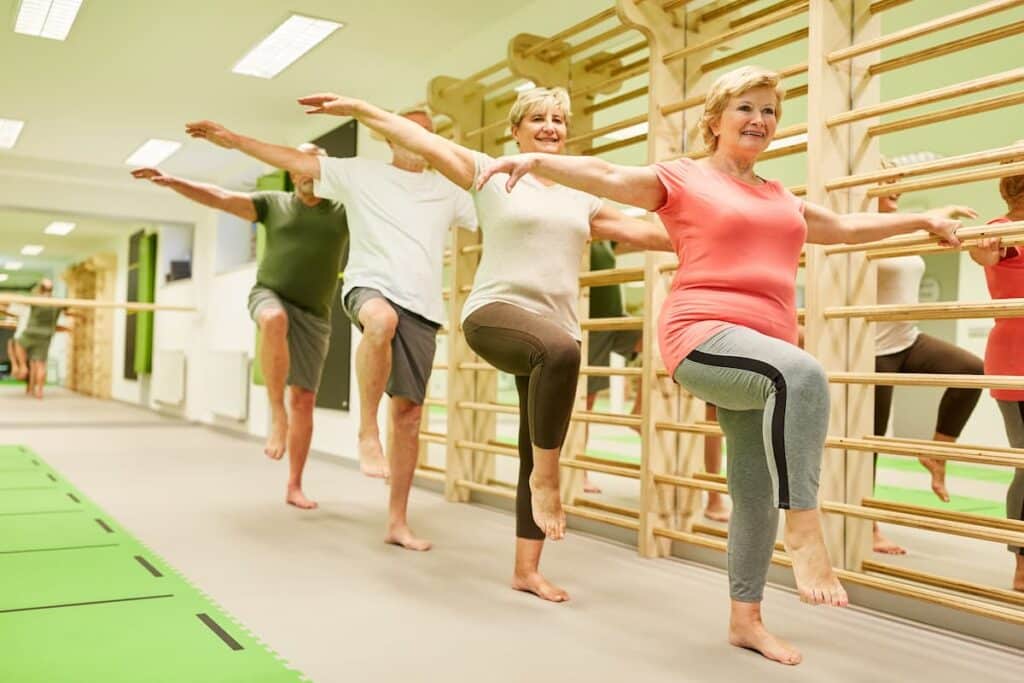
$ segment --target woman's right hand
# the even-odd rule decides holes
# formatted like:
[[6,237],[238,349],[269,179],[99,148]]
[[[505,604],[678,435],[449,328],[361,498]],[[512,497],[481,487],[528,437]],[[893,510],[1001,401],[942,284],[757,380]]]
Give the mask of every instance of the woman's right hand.
[[927,231],[940,238],[940,242],[943,246],[958,247],[962,244],[956,234],[956,230],[962,227],[961,221],[932,215],[927,215],[928,222]]

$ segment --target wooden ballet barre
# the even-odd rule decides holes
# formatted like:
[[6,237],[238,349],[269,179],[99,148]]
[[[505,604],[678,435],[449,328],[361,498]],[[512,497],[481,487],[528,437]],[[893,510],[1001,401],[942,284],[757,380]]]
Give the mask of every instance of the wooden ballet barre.
[[770,51],[808,38],[809,34],[809,28],[803,28],[758,44],[751,47],[728,55],[715,60],[704,62],[701,66],[701,73],[708,73],[733,63],[746,61],[750,58]]
[[1024,5],[1024,0],[993,0],[975,7],[932,20],[861,43],[829,53],[826,62],[833,64],[904,42],[933,33],[1012,8]]
[[567,513],[586,519],[612,525],[632,531],[639,531],[639,522],[635,519],[622,518],[618,516],[595,511],[584,507],[568,504],[563,504],[563,510]]
[[[809,0],[802,0],[795,4],[759,18],[747,24],[725,32],[696,44],[678,49],[668,53],[663,57],[663,61],[666,65],[694,54],[708,50],[763,28],[806,12],[809,6]],[[1013,0],[1023,2],[1024,0]]]
[[[882,183],[893,180],[944,171],[957,170],[985,164],[1024,159],[1024,142],[998,148],[943,158],[931,161],[847,176],[825,182],[825,189],[831,191],[856,186]],[[782,137],[781,130],[775,137]]]
[[594,156],[644,142],[648,139],[648,135],[645,133],[622,140],[617,141],[582,151],[582,155]]
[[1024,317],[1024,298],[1017,298],[973,303],[944,302],[908,305],[883,305],[828,307],[824,312],[825,319],[839,319],[862,318],[868,321],[941,320],[984,318]]
[[1002,453],[1019,456],[1022,460],[1020,464],[1024,464],[1024,448],[1017,448],[997,446],[988,446],[958,442],[936,442],[932,440],[906,437],[895,437],[870,435],[865,437],[866,439],[888,443],[900,443],[924,445],[926,446],[931,445],[941,444],[941,447],[950,450],[957,450],[980,451]]
[[924,126],[953,119],[1003,108],[1024,104],[1024,91],[981,100],[886,123],[873,125],[867,129],[867,136],[872,137]]
[[420,439],[429,443],[445,445],[447,444],[447,437],[445,434],[427,431],[424,431],[419,434]]
[[[923,246],[886,249],[866,252],[867,259],[872,260],[890,258],[912,255],[924,255],[948,252],[950,248],[937,244]],[[1024,245],[1024,230],[1016,234],[1001,237],[1001,246],[1005,248],[1013,246],[1019,247]],[[978,246],[984,238],[967,238],[961,240],[961,249]]]
[[1007,38],[1024,32],[1024,21],[1019,21],[1012,24],[1001,26],[965,37],[877,63],[870,66],[867,71],[872,76],[913,65],[925,61]]
[[592,331],[643,330],[644,318],[637,316],[625,316],[623,317],[597,318],[581,321],[581,329]]
[[599,464],[607,464],[619,467],[628,468],[638,472],[641,470],[641,466],[639,462],[636,463],[630,462],[610,460],[605,458],[589,455],[585,453],[578,453],[575,459],[579,461],[591,462]]
[[505,456],[518,458],[519,454],[517,448],[494,443],[479,442],[467,440],[460,440],[455,443],[456,449],[465,450],[487,452]]
[[467,139],[476,137],[488,132],[504,129],[508,124],[508,120],[502,119],[465,133]]
[[532,57],[554,46],[572,36],[582,32],[616,16],[616,7],[611,7],[563,30],[544,40],[530,47],[523,52],[523,57]]
[[101,301],[90,299],[81,299],[59,298],[47,296],[31,296],[8,294],[0,294],[0,304],[6,304],[15,303],[41,307],[108,309],[117,309],[129,311],[184,312],[196,312],[196,307],[150,303],[130,302]]
[[893,193],[906,193],[933,189],[1018,175],[1024,173],[1024,161],[1002,164],[988,168],[949,174],[938,177],[914,181],[897,182],[881,187],[872,187],[866,191],[867,197],[876,197],[883,196]]
[[1024,80],[1024,68],[1017,68],[999,73],[923,92],[889,101],[852,110],[832,117],[826,120],[826,125],[830,128],[914,107],[1013,84]]
[[584,114],[589,115],[618,105],[648,95],[650,89],[646,86],[643,86],[614,97],[602,101],[584,108]]
[[518,415],[519,411],[517,406],[496,403],[470,402],[457,402],[456,407],[463,410],[467,410],[483,412],[491,412],[496,413]]
[[837,514],[924,530],[986,541],[1020,546],[1024,544],[1024,533],[977,527],[971,524],[942,520],[925,515],[877,510],[861,506],[844,503],[822,501],[819,506],[823,512]]
[[922,515],[944,520],[990,527],[996,529],[1020,533],[1024,533],[1024,522],[1019,520],[966,513],[895,502],[872,498],[864,498],[861,504],[865,507],[889,511]]
[[598,424],[631,427],[638,427],[642,425],[642,418],[639,416],[631,416],[619,415],[590,411],[576,411],[572,413],[572,419],[577,421]]
[[730,21],[730,28],[735,28],[744,24],[781,9],[795,4],[801,0],[782,0],[775,4]]
[[574,56],[591,48],[606,42],[633,29],[629,26],[623,25],[618,25],[580,43],[572,45],[567,51],[560,54],[559,56]]
[[625,468],[599,464],[590,462],[574,460],[562,460],[559,464],[564,467],[586,471],[596,472],[633,479],[640,479],[640,473],[636,470]]
[[[642,41],[612,53],[605,54],[588,59],[584,67],[584,71],[591,72],[607,64],[631,55],[648,47],[646,39]],[[586,109],[584,113],[590,113]]]
[[508,60],[506,59],[495,63],[461,80],[451,84],[442,89],[440,93],[443,96],[447,95],[456,90],[469,84],[477,82],[489,76],[496,74],[508,66]]
[[425,406],[435,406],[446,407],[447,403],[446,399],[441,399],[429,397],[424,399],[423,404]]
[[446,481],[446,475],[443,470],[439,472],[424,466],[419,466],[414,471],[414,476],[418,476],[429,480],[442,483]]
[[519,81],[523,81],[524,79],[517,75],[513,74],[506,77],[485,85],[482,92],[487,95],[502,89]]
[[876,14],[913,1],[914,0],[877,0],[869,6],[869,14]]
[[826,438],[825,447],[858,453],[879,453],[914,458],[922,457],[959,462],[1017,468],[1024,466],[1024,454],[1013,455],[982,447],[971,449],[944,448],[931,442],[916,444],[904,444],[877,440],[868,436],[858,439],[850,437],[830,437]]
[[873,372],[867,373],[845,372],[832,372],[827,374],[829,382],[840,384],[858,384],[882,386],[921,386],[951,388],[1008,389],[1024,390],[1024,376],[1001,375],[999,376],[987,375],[915,373],[887,373]]
[[494,367],[489,364],[480,362],[463,362],[458,365],[458,370],[483,371],[498,371]]
[[[728,539],[728,530],[726,529],[700,523],[695,523],[692,528],[693,533],[702,534],[724,539]],[[785,554],[786,550],[784,544],[780,541],[774,542],[774,551]]]
[[580,497],[573,499],[573,504],[577,507],[582,507],[591,508],[625,517],[639,518],[639,510]]
[[566,139],[566,145],[571,145],[576,143],[589,141],[607,134],[625,129],[648,121],[648,114],[644,113],[600,128],[595,129],[583,134]]
[[699,434],[709,436],[722,436],[722,431],[717,425],[690,423],[681,423],[664,421],[660,421],[655,424],[656,429],[664,431],[672,431],[682,433],[686,433]]
[[580,89],[572,89],[570,95],[577,96],[587,95],[605,90],[610,86],[616,85],[636,76],[639,76],[647,71],[649,64],[649,58],[644,58],[632,64],[626,65],[613,71],[611,77],[605,80]]
[[[824,251],[829,255],[851,252],[885,250],[909,247],[939,245],[939,238],[932,234],[924,231],[919,231],[912,234],[887,238],[883,240],[858,244],[847,244],[830,246]],[[962,228],[957,231],[957,236],[962,240],[973,240],[988,237],[1000,237],[1013,236],[1024,231],[1024,221],[979,226],[970,228]]]
[[870,573],[874,573],[919,583],[937,588],[948,590],[996,601],[1020,606],[1024,606],[1024,593],[987,586],[961,579],[949,578],[926,572],[870,560],[864,560],[861,564],[861,571]]
[[464,488],[471,491],[489,494],[512,500],[516,500],[516,493],[515,491],[505,487],[479,483],[468,480],[460,479],[455,482],[456,486]]
[[599,270],[589,271],[580,275],[579,280],[580,287],[595,287],[633,282],[643,281],[644,277],[644,267],[624,267]]
[[734,0],[721,6],[700,13],[696,20],[701,23],[719,18],[751,4],[755,4],[760,0]]
[[[662,5],[662,9],[666,11],[671,11],[682,7],[695,0],[663,0]],[[645,0],[634,0],[635,4],[639,4]]]
[[579,374],[587,376],[605,376],[612,377],[616,376],[627,377],[638,377],[642,376],[642,368],[618,368],[599,366],[584,366],[580,368]]

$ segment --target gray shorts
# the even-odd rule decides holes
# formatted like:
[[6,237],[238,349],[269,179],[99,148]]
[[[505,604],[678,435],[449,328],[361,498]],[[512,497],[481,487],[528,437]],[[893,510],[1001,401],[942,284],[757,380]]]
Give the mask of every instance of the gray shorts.
[[392,343],[392,365],[386,388],[387,395],[394,397],[399,396],[421,405],[425,400],[436,348],[436,337],[439,325],[390,301],[375,288],[355,287],[344,297],[344,308],[353,324],[362,332],[362,326],[359,320],[359,312],[364,304],[371,299],[379,298],[388,302],[398,315],[398,324]]
[[329,322],[290,303],[282,298],[274,291],[256,284],[250,291],[248,305],[251,318],[258,324],[259,316],[262,311],[275,308],[284,310],[288,319],[287,337],[289,354],[289,371],[286,384],[315,392],[319,389],[320,380],[329,346],[331,331],[331,326]]
[[[642,338],[642,332],[638,330],[620,330],[616,331],[599,331],[591,332],[588,338],[588,366],[608,367],[610,363],[610,356],[613,351],[631,361],[637,356],[636,349],[637,344]],[[589,375],[587,379],[587,394],[594,394],[606,389],[611,385],[609,376]]]
[[46,362],[48,358],[48,354],[53,335],[37,335],[24,332],[13,340],[25,350],[27,360],[34,361]]

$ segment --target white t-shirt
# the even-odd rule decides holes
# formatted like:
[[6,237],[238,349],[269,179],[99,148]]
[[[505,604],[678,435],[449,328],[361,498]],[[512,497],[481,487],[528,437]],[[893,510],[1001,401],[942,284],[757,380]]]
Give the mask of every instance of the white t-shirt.
[[[877,273],[877,304],[917,305],[919,299],[919,291],[925,268],[924,258],[916,255],[902,257],[879,259]],[[921,333],[915,322],[907,321],[876,322],[876,355],[886,355],[900,352],[910,347]]]
[[433,322],[443,323],[446,317],[442,296],[443,259],[447,233],[450,228],[459,227],[475,230],[477,226],[476,214],[468,193],[435,171],[413,172],[402,170],[387,162],[355,158],[320,158],[320,180],[313,185],[316,196],[340,201],[345,204],[350,234],[350,256],[344,273],[343,296],[357,286],[377,289],[392,302]]
[[[581,339],[577,310],[579,294],[578,281],[582,255],[590,236],[590,222],[602,205],[601,200],[589,194],[559,185],[546,186],[531,175],[524,176],[509,194],[505,189],[507,174],[496,174],[473,196],[483,231],[483,251],[472,289],[463,309],[463,321],[476,309],[495,302],[508,303],[549,318],[560,325],[577,340]],[[494,159],[475,151],[476,177]]]

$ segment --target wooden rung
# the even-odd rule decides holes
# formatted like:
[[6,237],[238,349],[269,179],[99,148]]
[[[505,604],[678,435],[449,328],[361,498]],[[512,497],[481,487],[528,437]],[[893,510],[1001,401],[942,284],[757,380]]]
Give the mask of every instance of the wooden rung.
[[[694,533],[703,534],[725,539],[728,539],[728,529],[717,527],[700,523],[695,523],[692,528]],[[777,540],[774,544],[774,551],[781,553],[786,553],[784,543]]]
[[463,362],[458,365],[458,370],[473,371],[498,371],[494,367],[489,364],[480,362]]
[[822,512],[838,514],[930,531],[980,540],[1019,546],[1024,546],[1024,532],[1005,531],[959,522],[942,520],[930,515],[906,513],[872,509],[868,507],[844,503],[823,501],[820,505]]
[[644,113],[603,127],[592,130],[578,136],[573,137],[566,140],[566,145],[571,145],[589,141],[607,134],[619,131],[632,126],[647,122],[648,118],[648,114]]
[[481,70],[455,83],[453,83],[442,89],[441,94],[443,96],[467,85],[471,85],[487,77],[496,74],[508,66],[508,60],[502,60],[492,65]]
[[579,151],[583,155],[590,156],[594,156],[619,149],[631,146],[647,140],[647,133],[644,133],[622,140],[609,143],[604,145]]
[[590,376],[610,376],[637,377],[642,376],[643,370],[637,367],[617,368],[598,366],[584,366],[580,368],[579,374]]
[[628,468],[597,464],[592,462],[575,460],[562,460],[559,465],[573,469],[596,472],[633,479],[639,479],[640,475],[638,471]]
[[447,445],[447,435],[440,433],[425,431],[419,433],[420,440],[430,443],[434,443],[443,445]]
[[907,305],[885,305],[829,307],[824,310],[824,318],[831,319],[861,318],[870,321],[928,320],[1019,317],[1024,317],[1024,298],[1002,299],[986,302],[947,302]]
[[960,579],[949,578],[926,572],[869,560],[864,560],[861,566],[863,572],[875,573],[906,580],[934,587],[980,597],[991,600],[1020,606],[1024,606],[1024,592],[1000,589]]
[[1001,26],[923,49],[871,65],[868,69],[868,73],[873,76],[906,67],[943,56],[1014,36],[1024,32],[1024,21],[1020,21],[1007,25]]
[[865,498],[861,500],[862,505],[869,508],[927,516],[939,519],[983,526],[1014,532],[1024,533],[1024,521],[999,517],[994,517],[927,507],[872,498]]
[[642,466],[638,463],[626,462],[617,461],[590,455],[583,453],[578,453],[575,459],[580,461],[589,462],[600,464],[606,464],[619,467],[628,468],[639,472]]
[[433,370],[440,370],[445,371],[449,368],[447,363],[435,363],[432,367]]
[[714,436],[721,436],[722,432],[719,426],[708,424],[689,424],[663,421],[661,422],[656,422],[655,427],[659,430],[698,434]]
[[502,129],[509,125],[507,120],[501,119],[470,131],[466,133],[464,137],[468,139],[474,138],[483,134]]
[[738,51],[718,59],[705,62],[701,65],[701,73],[709,73],[728,65],[745,61],[752,57],[808,38],[809,28],[802,28],[763,42],[746,49]]
[[914,107],[1013,84],[1024,80],[1024,68],[1018,68],[980,78],[924,92],[878,104],[852,110],[829,118],[825,123],[830,128]]
[[765,15],[791,5],[796,4],[800,0],[779,0],[781,1],[757,11],[752,12],[748,14],[735,19],[730,22],[730,28],[734,28],[759,18]]
[[828,374],[829,382],[841,384],[869,384],[885,386],[927,386],[969,388],[992,388],[1024,390],[1024,376],[1005,375],[1001,376],[983,375],[970,375],[922,373],[869,373],[836,372]]
[[716,19],[729,14],[748,5],[754,4],[759,0],[735,0],[702,12],[697,16],[697,21],[702,23]]
[[933,440],[901,437],[877,436],[867,436],[863,438],[889,443],[925,445],[937,445],[947,449],[982,451],[1003,453],[1013,455],[1019,455],[1024,457],[1024,448],[1018,448],[980,445],[957,442],[938,442]]
[[573,506],[591,508],[625,517],[630,517],[635,519],[639,519],[639,510],[616,505],[581,497],[578,497],[573,500]]
[[484,412],[489,412],[507,414],[518,415],[519,411],[517,406],[493,403],[475,402],[458,402],[456,405],[457,409]]
[[611,331],[634,330],[642,330],[644,321],[643,317],[633,316],[624,316],[626,317],[606,318],[598,318],[581,321],[581,329],[591,331]]
[[640,75],[647,71],[649,64],[648,58],[644,58],[636,62],[622,67],[613,71],[611,77],[601,82],[595,83],[582,88],[571,90],[571,95],[575,97],[584,96],[605,91],[612,86],[617,86],[625,81]]
[[423,471],[439,473],[446,473],[444,468],[431,465],[425,463],[421,463],[417,465],[416,471]]
[[579,280],[580,287],[593,287],[611,285],[640,281],[644,280],[645,275],[643,267],[632,267],[628,268],[619,268],[591,271],[580,275]]
[[915,443],[910,440],[884,440],[880,438],[871,438],[833,437],[826,437],[826,447],[861,453],[882,453],[912,458],[925,457],[943,460],[1017,468],[1024,467],[1024,449],[1015,454],[1003,452],[997,448],[976,447],[972,448],[956,448],[954,444],[926,441]]
[[[703,105],[706,101],[707,93],[704,94],[692,96],[679,101],[669,103],[659,107],[660,113],[664,116],[691,108]],[[781,69],[777,72],[783,79],[807,73],[808,69],[807,63],[805,62]],[[798,87],[793,90],[800,90]]]
[[486,493],[508,499],[515,500],[516,496],[516,492],[507,488],[490,484],[484,484],[467,480],[456,480],[456,486],[461,487],[476,492]]
[[572,505],[563,505],[563,508],[566,513],[587,519],[604,523],[635,531],[639,531],[639,524],[636,519],[624,518],[617,515],[607,514],[583,507]]
[[[920,231],[914,233],[872,242],[857,244],[837,245],[826,248],[826,254],[832,254],[862,251],[887,250],[906,247],[938,245],[940,239],[928,232]],[[979,239],[987,237],[1005,237],[1024,233],[1024,220],[1014,222],[966,228],[957,231],[957,235],[962,239]]]
[[874,197],[885,196],[893,193],[902,194],[976,182],[1024,174],[1024,161],[1007,164],[999,164],[994,167],[970,170],[931,178],[893,183],[868,189],[866,193],[868,197]]
[[414,475],[429,480],[439,482],[446,482],[446,476],[443,471],[438,472],[431,469],[427,469],[421,466],[414,471]]
[[524,51],[523,57],[531,57],[545,51],[570,37],[586,30],[616,16],[616,9],[612,7],[594,15],[563,30],[553,35],[549,38],[536,44]]
[[460,440],[455,443],[456,448],[462,450],[478,451],[519,458],[519,454],[517,448],[510,446],[494,443],[479,442],[466,440]]
[[727,484],[726,476],[721,474],[698,471],[691,474],[694,479],[722,484]]
[[[925,246],[903,247],[877,250],[865,252],[866,257],[870,260],[893,258],[911,255],[924,255],[942,253],[948,253],[949,247],[937,244],[930,244]],[[1001,247],[1024,246],[1024,230],[1020,234],[1001,237]],[[984,238],[962,238],[961,243],[961,250],[979,245]]]
[[1017,92],[1005,95],[988,98],[934,111],[919,115],[870,126],[867,131],[868,137],[873,137],[947,121],[975,114],[1018,105],[1024,103],[1024,92]]
[[596,424],[602,424],[631,427],[638,427],[642,425],[642,418],[638,416],[632,416],[618,415],[588,411],[577,411],[572,414],[572,419],[578,421]]
[[1024,0],[992,0],[981,5],[935,19],[867,41],[831,52],[827,57],[827,63],[834,64],[854,57],[908,41],[921,36],[927,35],[1024,4]]
[[711,38],[686,47],[669,52],[662,59],[666,65],[694,54],[704,52],[770,25],[779,23],[789,18],[807,11],[809,4],[808,0],[804,0],[795,4],[759,18],[744,25],[717,35]]
[[[831,191],[850,187],[880,183],[903,178],[950,170],[955,170],[980,165],[1024,158],[1024,143],[1010,145],[998,148],[938,159],[938,160],[885,169],[877,171],[838,178],[825,183],[826,190]],[[827,253],[833,253],[831,249]]]
[[[648,87],[644,86],[629,91],[618,96],[610,98],[589,106],[584,109],[584,114],[589,115],[645,96],[648,94]],[[646,47],[646,43],[642,43],[640,47]]]
[[440,398],[431,398],[429,397],[424,399],[423,405],[428,406],[438,406],[443,407],[447,406],[447,400]]
[[61,298],[49,296],[30,296],[0,293],[0,304],[9,304],[14,303],[40,307],[47,307],[101,309],[117,309],[129,311],[184,312],[196,312],[196,307],[150,303],[105,301],[89,299]]
[[610,40],[631,30],[631,26],[619,25],[611,28],[582,42],[572,45],[567,53],[562,53],[561,57],[567,54],[571,56],[576,55],[587,50]]
[[879,13],[910,2],[914,0],[877,0],[869,6],[869,13],[874,14]]
[[662,474],[655,474],[653,478],[655,483],[660,484],[665,484],[687,488],[692,488],[721,493],[728,494],[728,489],[726,484],[717,482],[705,481],[692,477],[684,477],[676,475]]

